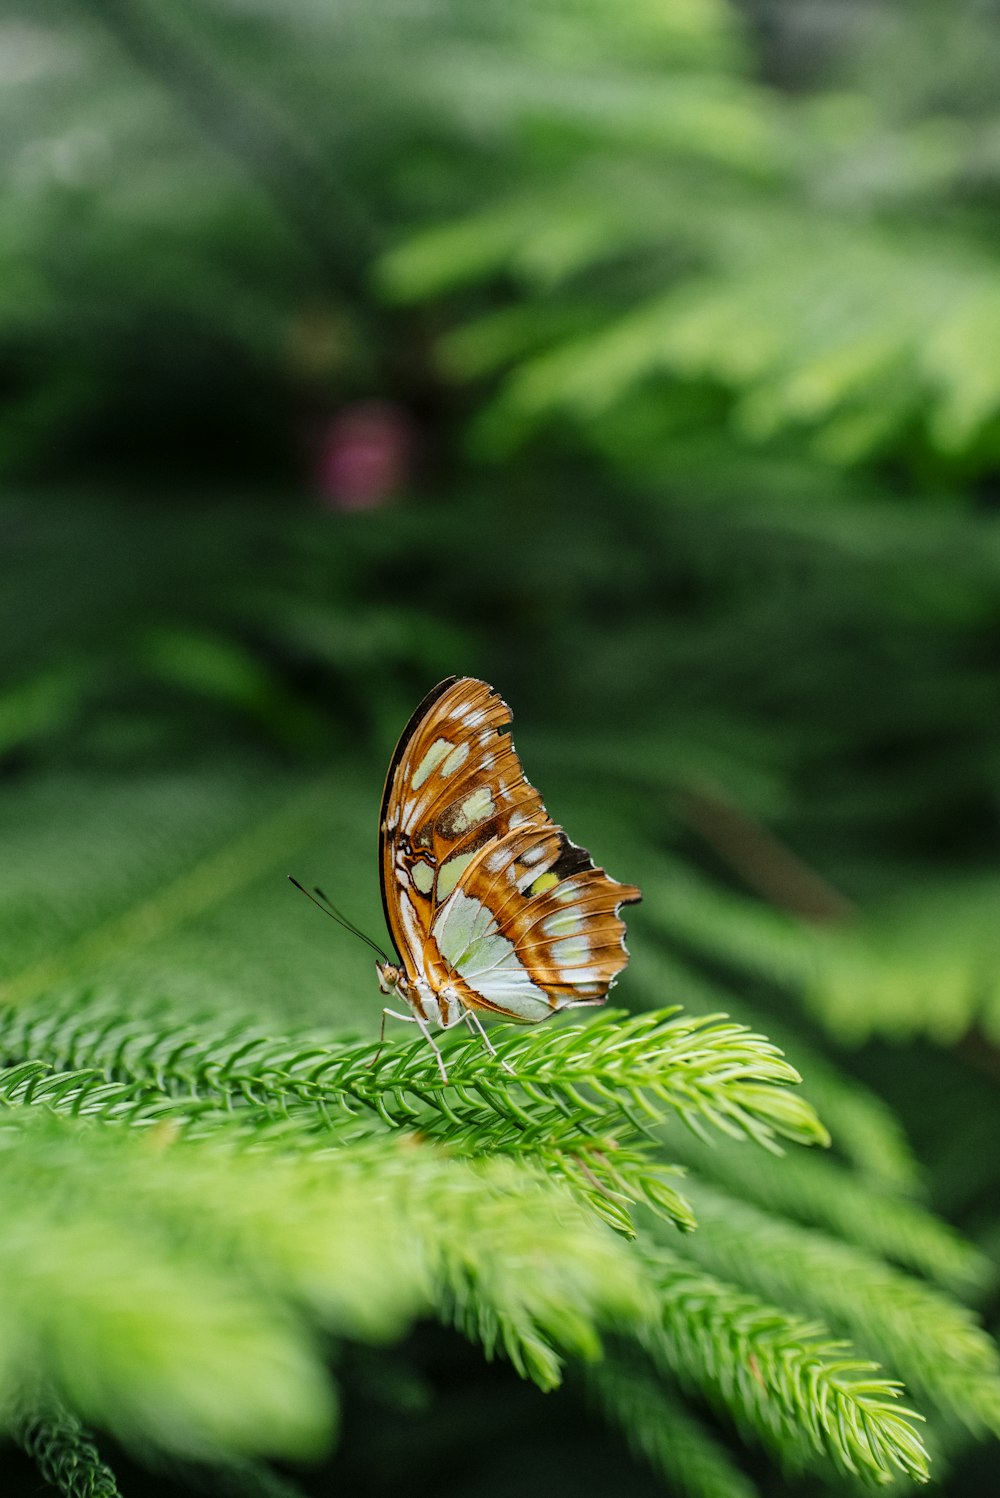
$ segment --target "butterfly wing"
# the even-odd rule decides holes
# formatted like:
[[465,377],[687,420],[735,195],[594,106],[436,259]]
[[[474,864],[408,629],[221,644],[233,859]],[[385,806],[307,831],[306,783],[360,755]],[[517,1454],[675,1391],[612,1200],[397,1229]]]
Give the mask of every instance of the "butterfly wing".
[[421,702],[401,735],[389,766],[380,815],[379,861],[382,896],[387,925],[410,977],[422,972],[423,947],[438,906],[449,896],[475,853],[518,821],[546,816],[539,796],[526,780],[509,737],[511,709],[486,683],[474,679],[452,677],[438,684]]
[[437,913],[432,929],[434,949],[463,1001],[471,1007],[487,1009],[524,1022],[535,1022],[567,1006],[601,1004],[628,958],[620,906],[642,899],[637,887],[619,883],[594,864],[588,851],[572,843],[563,830],[549,820],[520,826],[477,855],[462,882]]
[[510,737],[511,711],[488,684],[471,678],[448,678],[427,695],[404,730],[389,767],[380,820],[380,874],[385,918],[409,979],[427,978],[436,990],[450,981],[466,1004],[530,1022],[570,1003],[600,1003],[627,958],[619,906],[640,899],[639,889],[613,881],[551,821],[536,790],[527,781]]

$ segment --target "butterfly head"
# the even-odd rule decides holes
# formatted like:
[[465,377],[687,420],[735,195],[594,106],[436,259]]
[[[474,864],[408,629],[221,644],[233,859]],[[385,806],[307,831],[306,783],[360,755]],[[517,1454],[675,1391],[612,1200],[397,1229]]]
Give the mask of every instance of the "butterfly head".
[[405,997],[406,981],[402,969],[395,964],[386,961],[376,963],[376,972],[380,991],[386,995],[397,993]]

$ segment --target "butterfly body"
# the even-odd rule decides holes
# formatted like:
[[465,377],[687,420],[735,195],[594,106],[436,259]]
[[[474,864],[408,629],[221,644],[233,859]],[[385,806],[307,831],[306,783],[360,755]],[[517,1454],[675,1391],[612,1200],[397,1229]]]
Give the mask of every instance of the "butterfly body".
[[444,983],[437,992],[427,977],[408,978],[403,968],[395,963],[376,963],[380,991],[385,995],[397,997],[409,1005],[415,1015],[427,1023],[446,1029],[459,1022],[465,1017],[458,995],[450,984]]
[[551,820],[535,788],[527,781],[510,737],[511,709],[489,685],[472,678],[448,678],[427,695],[404,730],[390,764],[379,820],[380,875],[384,914],[401,961],[376,964],[380,990],[400,998],[430,1040],[430,1025],[447,1029],[464,1020],[481,1031],[480,1012],[521,1023],[535,1023],[568,1006],[602,1004],[616,976],[628,960],[619,908],[642,898],[637,887],[613,880]]

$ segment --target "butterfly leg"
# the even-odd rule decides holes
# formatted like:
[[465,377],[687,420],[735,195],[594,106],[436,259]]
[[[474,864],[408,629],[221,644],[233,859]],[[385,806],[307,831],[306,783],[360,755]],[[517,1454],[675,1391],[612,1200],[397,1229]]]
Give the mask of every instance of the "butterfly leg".
[[441,1052],[433,1037],[425,1020],[415,1013],[403,1014],[385,1007],[382,1012],[383,1016],[382,1032],[380,1038],[380,1048],[384,1037],[384,1023],[387,1016],[396,1018],[405,1022],[416,1023],[435,1055],[440,1073],[445,1083],[449,1080]]
[[449,1079],[441,1052],[433,1037],[427,1024],[419,1015],[414,1014],[414,1018],[424,1037],[434,1052],[443,1081],[447,1083]]
[[513,1067],[499,1057],[497,1051],[489,1038],[485,1028],[473,1009],[467,1007],[464,1017],[470,1028],[475,1032],[477,1031],[483,1043],[492,1056],[499,1061],[501,1066],[511,1075],[516,1075]]
[[374,1056],[369,1064],[369,1068],[374,1068],[378,1061],[384,1047],[386,1022],[386,1017],[391,1016],[407,1022],[415,1022],[415,1015],[404,1015],[383,1007],[378,1046]]

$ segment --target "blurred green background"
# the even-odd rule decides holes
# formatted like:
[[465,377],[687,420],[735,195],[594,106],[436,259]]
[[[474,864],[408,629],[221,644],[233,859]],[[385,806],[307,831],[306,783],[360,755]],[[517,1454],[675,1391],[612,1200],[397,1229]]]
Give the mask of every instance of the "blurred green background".
[[[993,0],[668,0],[56,0],[5,4],[0,15],[0,657],[0,911],[8,998],[86,984],[290,1024],[304,1018],[376,1033],[378,1004],[369,955],[287,892],[286,870],[322,884],[381,940],[374,835],[382,777],[395,736],[425,689],[451,672],[484,676],[513,704],[521,756],[553,814],[617,876],[643,884],[622,1000],[730,1012],[784,1043],[822,1113],[826,1067],[854,1074],[890,1102],[925,1169],[928,1201],[989,1250],[1000,1246],[1000,867],[1000,6]],[[621,1448],[570,1404],[556,1405],[437,1333],[407,1353],[440,1388],[461,1387],[465,1443],[447,1493],[620,1492]],[[362,1367],[337,1473],[361,1492],[393,1492],[401,1474]],[[411,1423],[408,1490],[425,1492],[455,1429],[440,1411]],[[995,1492],[987,1458],[957,1445],[945,1485],[957,1495]],[[764,1492],[814,1491],[763,1470]],[[149,925],[146,902],[166,887],[173,903]],[[632,1491],[660,1490],[635,1468]]]

